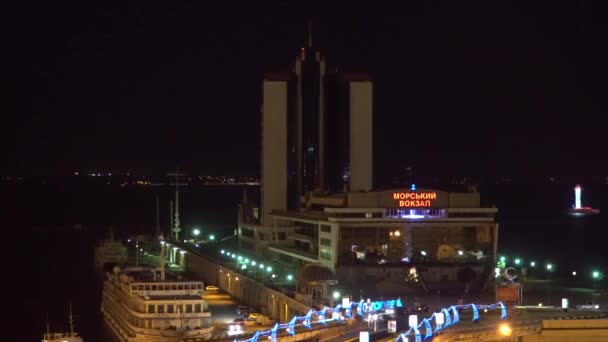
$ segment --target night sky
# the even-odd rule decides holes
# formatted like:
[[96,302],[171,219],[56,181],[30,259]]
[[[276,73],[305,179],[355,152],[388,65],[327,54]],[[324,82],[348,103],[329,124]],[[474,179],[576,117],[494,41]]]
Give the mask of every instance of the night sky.
[[109,2],[39,2],[22,2],[9,20],[8,40],[4,42],[3,102],[9,105],[3,111],[1,172],[19,174],[57,174],[86,169],[130,169],[151,172],[181,167],[197,173],[259,175],[261,86],[264,72],[287,70],[307,38],[308,20],[312,21],[314,45],[320,48],[330,64],[349,71],[370,73],[374,81],[374,131],[375,173],[378,178],[400,174],[407,164],[434,174],[545,174],[608,175],[606,126],[608,61],[606,12],[589,2],[455,2],[364,6],[341,2],[333,7],[305,1],[271,1]]

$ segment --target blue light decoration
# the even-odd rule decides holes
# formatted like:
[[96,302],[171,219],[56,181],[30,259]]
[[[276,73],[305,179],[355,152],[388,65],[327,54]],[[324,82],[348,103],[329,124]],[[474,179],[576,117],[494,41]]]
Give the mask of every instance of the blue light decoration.
[[305,317],[304,321],[304,325],[309,329],[311,329],[311,325],[310,327],[311,321],[311,317],[314,311],[315,310],[311,310],[313,309],[309,310],[309,311]]
[[[499,308],[501,309],[501,319],[506,319],[506,309],[503,303],[500,302],[492,305],[479,305],[471,304],[452,306],[448,309],[444,308],[440,311],[444,313],[445,323],[443,327],[438,326],[436,323],[437,314],[435,312],[431,317],[423,319],[416,327],[411,327],[405,332],[400,333],[394,342],[406,342],[409,335],[414,335],[416,341],[421,341],[421,335],[419,329],[424,327],[425,331],[425,340],[433,337],[432,327],[430,322],[435,319],[436,330],[444,329],[448,327],[448,321],[452,326],[460,321],[458,311],[459,308],[466,309],[471,309],[473,312],[473,322],[479,320],[478,309],[484,309],[493,310]],[[451,320],[449,312],[452,311],[453,316],[453,320]]]
[[[290,322],[288,323],[289,331],[291,335],[295,335],[295,324],[299,317],[298,316],[294,316]],[[254,340],[253,342],[255,342]]]
[[277,331],[279,327],[279,323],[275,323],[275,324],[271,330],[271,342],[277,342],[276,335],[277,335]]
[[425,340],[433,337],[433,330],[429,321],[429,319],[425,318],[424,318],[422,322],[424,323],[426,333],[425,334]]
[[326,315],[327,307],[324,307],[319,313],[318,315],[320,322],[324,325],[326,325]]
[[[442,311],[444,315],[444,322],[445,320],[444,327],[446,328],[452,325],[451,315],[450,317],[449,311],[444,308]],[[454,323],[456,323],[455,321]]]
[[507,316],[507,312],[506,308],[502,302],[500,302],[498,303],[501,308],[501,319],[505,319]]
[[416,184],[412,183],[411,186],[411,191],[416,191]]
[[362,317],[363,315],[363,311],[362,309],[364,305],[364,301],[362,299],[357,306],[357,309],[356,310],[358,315]]
[[471,304],[471,305],[473,312],[473,317],[472,321],[475,322],[479,321],[479,315],[477,307],[476,308],[475,304]]
[[453,313],[453,320],[452,324],[455,324],[459,322],[460,321],[459,314],[459,313],[456,307],[454,306],[450,307]]
[[[286,329],[291,335],[295,335],[296,326],[298,322],[302,322],[308,329],[312,329],[311,325],[313,315],[317,315],[319,323],[326,324],[327,321],[340,321],[339,313],[342,308],[342,304],[338,304],[335,308],[325,307],[319,311],[310,310],[305,316],[295,316],[287,323],[276,323],[271,330],[265,331],[258,331],[250,338],[245,340],[239,341],[235,339],[234,342],[258,342],[259,337],[268,337],[273,342],[277,342],[277,334],[279,330]],[[501,319],[507,318],[507,312],[506,308],[502,302],[490,305],[480,305],[470,304],[453,306],[441,310],[444,314],[445,318],[445,322],[444,326],[435,330],[444,329],[459,322],[459,318],[458,309],[471,309],[473,312],[473,322],[479,320],[478,309],[484,309],[493,310],[499,308],[501,309]],[[407,336],[413,334],[416,342],[422,342],[420,328],[425,328],[425,339],[432,338],[433,334],[431,321],[436,320],[436,313],[430,317],[424,319],[416,326],[410,327],[408,331],[399,334],[395,342],[403,342],[407,341]],[[378,308],[384,309],[388,308],[403,307],[400,299],[394,300],[375,302],[369,304],[362,301],[358,303],[352,302],[348,309],[352,312],[353,306],[356,306],[357,314],[376,312]],[[336,318],[327,319],[326,316],[328,310],[338,314]],[[449,311],[452,311],[453,319],[450,316]]]
[[[435,328],[435,332],[440,331],[443,327],[443,325],[442,324],[438,324],[436,318],[437,313],[433,313],[433,314],[429,320],[435,319],[435,323],[436,327]],[[444,315],[444,325],[445,323],[445,313]],[[443,312],[444,311],[440,312],[443,313]]]

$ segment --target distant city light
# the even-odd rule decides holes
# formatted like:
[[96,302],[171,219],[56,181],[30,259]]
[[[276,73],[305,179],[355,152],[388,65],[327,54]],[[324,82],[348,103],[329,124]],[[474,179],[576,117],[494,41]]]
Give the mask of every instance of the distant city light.
[[251,261],[252,266],[256,266],[256,262],[255,261]]
[[572,273],[573,276],[576,276],[577,274],[576,270],[575,272],[574,270]]
[[193,230],[193,235],[195,236],[199,236],[200,234],[200,230],[196,228]]
[[531,267],[535,267],[536,263],[533,261],[531,261],[530,264]]
[[464,252],[461,250],[459,250],[458,252],[458,256],[459,254],[460,256],[464,255]]
[[294,278],[293,277],[290,273],[288,276],[287,274],[287,280],[290,281]]
[[521,263],[521,259],[517,258],[514,260],[514,261],[516,265],[519,265]]
[[426,256],[427,255],[426,251],[422,250],[424,251],[419,252],[422,254],[420,255]]
[[225,254],[225,250],[221,250],[221,254]]
[[501,256],[500,259],[501,262],[506,262],[506,257],[505,256]]
[[594,279],[596,279],[600,278],[600,274],[601,275],[599,271],[593,271],[592,274],[592,278]]
[[215,240],[215,236],[212,234],[210,235],[209,236],[209,240],[211,241]]
[[336,292],[333,292],[333,297],[334,299],[338,299],[340,297],[340,293],[338,291],[334,291]]
[[411,186],[411,191],[416,191],[416,184],[412,183]]
[[512,332],[512,330],[508,325],[504,324],[499,327],[499,333],[503,336],[511,336]]
[[266,269],[267,272],[271,272],[272,271],[272,267],[268,266]]
[[553,269],[553,265],[551,264],[547,264],[546,269],[547,267],[547,270],[551,271]]
[[581,189],[580,185],[576,185],[575,189],[574,187],[575,193],[575,209],[580,209],[581,207]]

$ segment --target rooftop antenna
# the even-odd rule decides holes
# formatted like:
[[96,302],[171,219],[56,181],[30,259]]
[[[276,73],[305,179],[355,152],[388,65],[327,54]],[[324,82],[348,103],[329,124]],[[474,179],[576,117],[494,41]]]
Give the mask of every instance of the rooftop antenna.
[[50,335],[50,328],[48,316],[48,312],[47,311],[46,319],[47,323],[46,328],[46,333],[45,340],[51,338]]
[[160,267],[160,271],[161,281],[165,281],[165,241],[161,240],[161,251],[160,260],[161,264]]
[[312,48],[312,22],[313,21],[309,20],[308,35],[308,44],[309,48]]
[[69,314],[70,332],[70,337],[73,337],[74,335],[74,325],[72,313],[71,302],[70,300],[69,305]]
[[[173,200],[170,200],[170,214],[169,218],[170,222],[170,231],[173,227]],[[171,237],[171,233],[169,231],[169,238]]]
[[161,234],[160,226],[159,213],[159,197],[157,193],[156,198],[156,235],[158,238]]
[[179,174],[179,168],[177,168],[175,174],[168,174],[171,176],[175,176],[175,187],[176,185],[175,192],[175,212],[174,217],[173,228],[172,229],[175,234],[175,240],[179,240],[179,233],[181,230],[180,226],[179,213],[179,176],[184,174]]

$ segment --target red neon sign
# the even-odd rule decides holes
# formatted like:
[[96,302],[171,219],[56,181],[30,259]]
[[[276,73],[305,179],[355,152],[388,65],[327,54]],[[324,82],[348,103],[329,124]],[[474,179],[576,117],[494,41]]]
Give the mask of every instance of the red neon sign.
[[397,201],[399,207],[430,207],[433,200],[437,199],[437,194],[434,192],[420,192],[422,193],[406,192],[399,193],[395,192],[397,193],[393,193],[393,199]]

